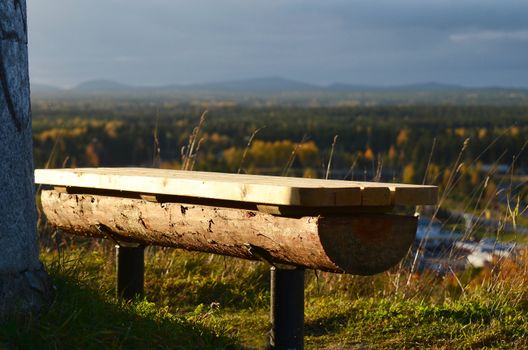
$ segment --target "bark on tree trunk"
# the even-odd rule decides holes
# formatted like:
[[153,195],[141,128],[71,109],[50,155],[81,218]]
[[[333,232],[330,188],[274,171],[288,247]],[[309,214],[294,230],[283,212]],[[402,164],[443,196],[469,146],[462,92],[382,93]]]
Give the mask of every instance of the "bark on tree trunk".
[[38,311],[46,299],[49,290],[49,279],[38,257],[32,152],[30,97],[28,66],[26,6],[25,0],[0,0],[0,320],[15,313],[22,315]]
[[41,198],[43,210],[49,223],[63,230],[74,234],[113,239],[118,241],[160,245],[251,259],[335,272],[368,275],[382,272],[397,264],[407,253],[415,238],[417,218],[413,216],[359,213],[344,215],[281,217],[252,210],[175,202],[151,202],[146,200],[102,195],[64,193],[54,190],[43,190]]

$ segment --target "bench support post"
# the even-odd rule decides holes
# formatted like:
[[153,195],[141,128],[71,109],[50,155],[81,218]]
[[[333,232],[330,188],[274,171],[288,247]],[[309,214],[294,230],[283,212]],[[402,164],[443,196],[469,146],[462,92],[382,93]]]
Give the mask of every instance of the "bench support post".
[[271,327],[269,342],[269,349],[303,349],[304,325],[304,269],[300,268],[288,269],[283,269],[273,266],[271,269],[271,305],[270,314],[272,329]]
[[144,245],[130,246],[116,245],[116,295],[125,299],[130,300],[137,296],[142,296],[144,292]]

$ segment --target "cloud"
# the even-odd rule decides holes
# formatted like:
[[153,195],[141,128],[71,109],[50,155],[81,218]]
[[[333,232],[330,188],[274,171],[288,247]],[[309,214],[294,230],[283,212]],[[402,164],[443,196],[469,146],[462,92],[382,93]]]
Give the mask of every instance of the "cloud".
[[32,68],[32,78],[49,79],[48,83],[71,84],[94,78],[105,78],[133,84],[162,84],[240,79],[249,77],[275,75],[316,83],[330,83],[336,81],[371,84],[392,84],[425,81],[506,85],[513,83],[528,85],[528,26],[528,1],[524,0],[378,0],[374,1],[354,0],[196,0],[192,1],[176,0],[28,0],[30,64]]
[[449,38],[452,42],[461,43],[472,42],[495,41],[503,41],[507,40],[514,41],[528,41],[528,30],[508,31],[503,31],[483,30],[481,31],[462,33],[451,34]]
[[117,57],[113,57],[112,60],[113,62],[126,64],[129,63],[139,63],[143,61],[143,59],[139,57],[135,56],[115,56]]

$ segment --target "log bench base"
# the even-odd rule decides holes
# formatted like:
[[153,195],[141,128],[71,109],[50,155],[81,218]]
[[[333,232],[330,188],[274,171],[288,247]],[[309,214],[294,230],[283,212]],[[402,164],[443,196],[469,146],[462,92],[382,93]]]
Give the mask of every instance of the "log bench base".
[[41,197],[44,213],[50,223],[67,232],[79,235],[107,238],[122,242],[132,242],[147,245],[160,245],[231,256],[254,260],[265,260],[272,264],[276,263],[340,273],[348,273],[360,275],[370,275],[384,271],[398,263],[406,254],[414,239],[417,226],[417,217],[388,214],[359,214],[293,217],[281,217],[261,212],[234,208],[217,207],[187,203],[161,203],[138,199],[85,194],[73,194],[52,190],[43,190]]
[[[116,247],[116,295],[128,299],[143,294],[144,274],[144,245],[159,245],[233,256],[248,259],[265,261],[272,265],[270,274],[271,290],[269,349],[302,349],[304,329],[304,267],[334,272],[368,275],[384,271],[397,263],[407,252],[414,239],[417,225],[417,217],[375,213],[350,213],[346,215],[339,211],[335,215],[292,217],[282,217],[263,212],[245,209],[211,206],[193,203],[160,202],[149,197],[132,198],[93,194],[72,193],[62,190],[43,190],[41,196],[42,206],[48,221],[62,230],[78,235],[110,238],[119,243]],[[298,268],[281,269],[277,264],[293,265]]]

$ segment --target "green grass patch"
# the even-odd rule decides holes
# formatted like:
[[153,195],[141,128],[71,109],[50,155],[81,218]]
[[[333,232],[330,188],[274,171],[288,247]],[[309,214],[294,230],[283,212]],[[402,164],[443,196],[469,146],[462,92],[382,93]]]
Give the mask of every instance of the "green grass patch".
[[[146,253],[146,298],[127,302],[114,298],[114,250],[110,243],[84,241],[59,245],[61,249],[42,249],[42,257],[54,281],[56,295],[49,309],[38,319],[11,319],[0,326],[0,345],[9,349],[59,349],[68,348],[91,349],[143,349],[147,348],[174,349],[260,349],[266,346],[269,323],[269,287],[268,268],[265,264],[171,249],[149,248]],[[405,348],[441,348],[456,349],[479,348],[504,348],[521,349],[528,346],[528,298],[526,258],[493,268],[474,271],[459,278],[460,286],[453,277],[409,276],[401,269],[370,277],[351,276],[306,272],[305,341],[307,349],[333,349],[364,348],[382,349]]]
[[[219,327],[208,327],[197,320],[196,312],[174,312],[167,307],[163,307],[145,299],[140,299],[129,302],[120,301],[114,297],[114,286],[111,271],[113,266],[103,254],[104,249],[96,248],[89,250],[82,248],[75,248],[59,255],[54,252],[44,253],[43,256],[55,286],[54,301],[46,312],[38,319],[13,319],[3,324],[0,330],[0,343],[8,348],[19,349],[143,349],[151,348],[162,349],[206,349],[237,348],[237,340],[226,336],[225,330]],[[201,316],[205,311],[198,311]]]

